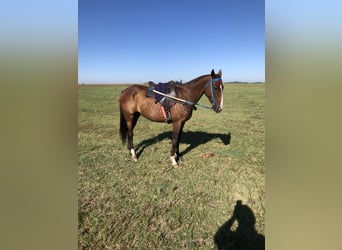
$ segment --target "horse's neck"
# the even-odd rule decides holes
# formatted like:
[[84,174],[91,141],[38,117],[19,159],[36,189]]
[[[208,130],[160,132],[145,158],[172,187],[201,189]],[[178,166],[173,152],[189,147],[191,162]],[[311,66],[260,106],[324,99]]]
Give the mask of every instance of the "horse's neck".
[[201,77],[198,79],[196,79],[182,85],[182,94],[181,92],[182,97],[188,101],[194,102],[195,103],[199,101],[199,100],[202,96],[204,92],[204,88],[206,84],[210,81],[210,75],[206,75],[206,76]]

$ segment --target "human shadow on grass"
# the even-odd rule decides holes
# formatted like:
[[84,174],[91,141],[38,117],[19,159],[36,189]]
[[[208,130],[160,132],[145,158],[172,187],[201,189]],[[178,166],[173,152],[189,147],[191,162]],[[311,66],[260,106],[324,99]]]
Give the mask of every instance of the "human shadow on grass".
[[[239,199],[236,203],[232,217],[219,228],[214,237],[214,241],[218,249],[219,250],[265,250],[265,239],[264,235],[258,233],[255,228],[255,224],[256,220],[253,212],[250,207],[246,205],[242,205],[242,203]],[[239,222],[236,230],[231,230],[232,226],[235,221]]]
[[[184,143],[189,145],[184,151],[180,152],[180,157],[181,157],[188,153],[195,148],[212,140],[218,138],[221,140],[224,145],[230,145],[231,135],[230,133],[225,134],[215,133],[210,133],[199,131],[194,132],[190,131],[182,132],[180,139],[180,144]],[[169,139],[171,143],[172,133],[173,132],[169,131],[168,132],[164,132],[154,137],[145,140],[136,145],[136,152],[138,159],[146,147],[150,146],[164,140],[165,139]]]

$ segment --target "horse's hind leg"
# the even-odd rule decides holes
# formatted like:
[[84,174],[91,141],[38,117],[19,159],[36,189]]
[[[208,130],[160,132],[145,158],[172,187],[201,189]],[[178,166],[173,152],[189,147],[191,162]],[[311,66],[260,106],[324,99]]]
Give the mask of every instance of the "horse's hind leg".
[[131,157],[133,161],[137,161],[137,158],[136,153],[134,148],[133,139],[133,130],[137,122],[139,117],[140,117],[140,113],[137,112],[130,116],[130,119],[127,120],[127,127],[128,131],[127,132],[127,136],[128,140],[127,147],[130,152]]

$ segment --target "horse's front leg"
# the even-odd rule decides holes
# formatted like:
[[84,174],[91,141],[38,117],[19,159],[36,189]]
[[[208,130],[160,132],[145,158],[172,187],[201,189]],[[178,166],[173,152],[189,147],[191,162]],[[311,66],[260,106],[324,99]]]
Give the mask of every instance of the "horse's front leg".
[[180,135],[181,135],[184,124],[184,122],[180,122],[176,123],[173,123],[172,143],[171,153],[170,157],[171,161],[173,167],[178,167],[178,163],[177,162],[179,155],[179,145]]

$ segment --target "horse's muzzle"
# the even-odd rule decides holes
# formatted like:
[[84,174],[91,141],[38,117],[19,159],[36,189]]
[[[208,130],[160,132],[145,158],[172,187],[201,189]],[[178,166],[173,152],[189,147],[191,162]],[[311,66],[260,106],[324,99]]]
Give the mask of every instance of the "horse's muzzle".
[[213,109],[216,113],[220,113],[222,110],[222,109],[219,105],[215,105],[214,104]]

